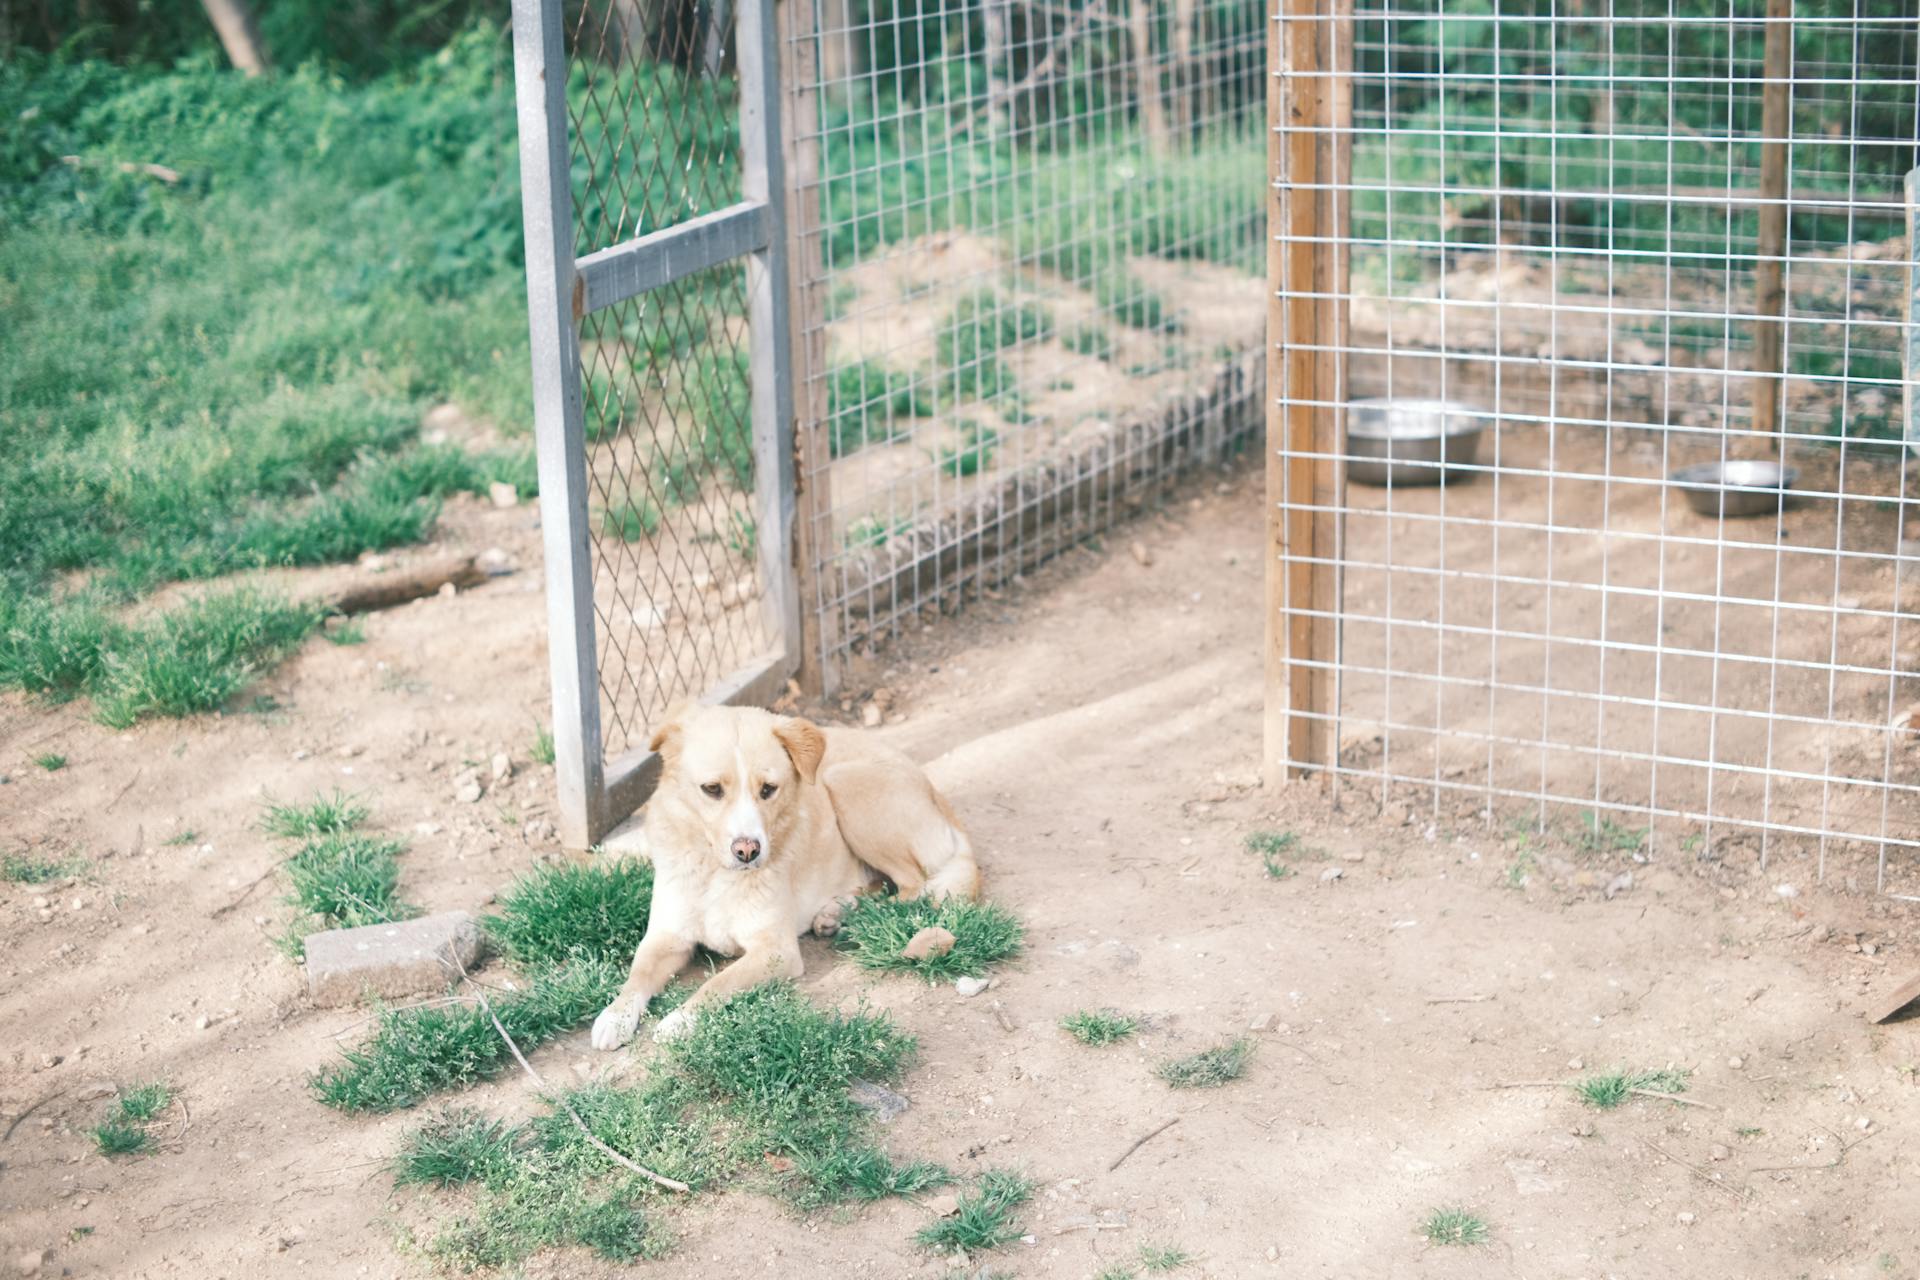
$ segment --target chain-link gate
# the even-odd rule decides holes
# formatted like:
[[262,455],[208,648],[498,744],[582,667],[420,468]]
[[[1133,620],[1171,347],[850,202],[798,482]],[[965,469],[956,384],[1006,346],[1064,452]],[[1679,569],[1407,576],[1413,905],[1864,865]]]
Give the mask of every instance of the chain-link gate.
[[589,845],[642,801],[659,768],[647,744],[648,724],[676,700],[767,702],[798,664],[798,594],[791,574],[794,486],[777,50],[771,0],[681,4],[625,0],[514,0],[513,20],[537,441],[562,842]]

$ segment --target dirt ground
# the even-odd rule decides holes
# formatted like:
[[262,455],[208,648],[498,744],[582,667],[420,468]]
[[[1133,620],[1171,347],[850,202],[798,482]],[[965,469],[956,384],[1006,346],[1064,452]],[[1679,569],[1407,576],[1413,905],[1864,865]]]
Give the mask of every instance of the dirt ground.
[[[1862,1277],[1920,1275],[1920,1020],[1870,1028],[1861,1011],[1915,968],[1920,939],[1911,905],[1798,880],[1787,898],[1749,852],[1702,860],[1663,847],[1650,862],[1512,834],[1507,812],[1384,815],[1359,788],[1259,790],[1261,510],[1257,476],[1238,475],[888,651],[861,684],[885,684],[903,718],[880,731],[930,765],[972,827],[994,895],[1027,923],[1028,949],[981,997],[863,973],[810,942],[805,990],[822,1002],[870,1001],[922,1039],[887,1146],[967,1171],[1012,1164],[1039,1179],[1024,1242],[971,1264],[1029,1277],[1090,1277],[1160,1240],[1194,1251],[1193,1276]],[[113,734],[73,708],[0,701],[0,828],[4,851],[86,858],[86,872],[60,885],[0,888],[0,1265],[82,1277],[415,1276],[431,1269],[404,1241],[450,1209],[433,1194],[393,1192],[384,1165],[418,1116],[345,1117],[316,1103],[305,1079],[366,1029],[364,1011],[315,1009],[271,937],[288,916],[268,875],[278,852],[255,828],[262,801],[340,786],[363,793],[382,828],[411,837],[401,893],[430,910],[480,907],[519,870],[551,855],[549,776],[525,752],[547,709],[537,535],[528,512],[455,506],[443,542],[504,550],[519,572],[367,620],[364,646],[312,643],[241,711]],[[951,1269],[910,1244],[926,1212],[902,1201],[810,1218],[740,1193],[670,1208],[678,1250],[641,1275],[940,1276]],[[178,1088],[154,1155],[109,1162],[88,1139],[111,1086],[154,1079]],[[1690,1107],[1645,1098],[1601,1114],[1551,1086],[1588,1068],[1691,1068]],[[1214,1092],[1170,1092],[1150,1064],[1243,1034],[1257,1041],[1247,1076]],[[1148,1020],[1140,1038],[1103,1051],[1078,1047],[1054,1025],[1063,1013],[1108,1004]],[[570,1081],[615,1069],[581,1030],[532,1056],[549,1080]],[[1491,1224],[1490,1244],[1429,1247],[1416,1226],[1439,1205],[1464,1205]],[[1290,878],[1271,881],[1241,841],[1260,828],[1294,831],[1305,847]],[[475,805],[455,801],[453,774],[502,750],[517,772]],[[601,1276],[615,1268],[568,1250],[530,1263],[533,1277]],[[524,1079],[504,1076],[472,1100],[509,1115],[534,1107]],[[48,750],[70,758],[52,775],[29,762]]]

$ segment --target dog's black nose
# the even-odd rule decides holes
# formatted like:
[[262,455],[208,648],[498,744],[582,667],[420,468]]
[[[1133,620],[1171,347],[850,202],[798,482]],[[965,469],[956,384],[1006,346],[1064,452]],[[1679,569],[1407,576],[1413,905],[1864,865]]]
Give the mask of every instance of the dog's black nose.
[[736,860],[743,864],[750,863],[761,853],[761,844],[757,839],[746,837],[736,838],[732,843],[731,850]]

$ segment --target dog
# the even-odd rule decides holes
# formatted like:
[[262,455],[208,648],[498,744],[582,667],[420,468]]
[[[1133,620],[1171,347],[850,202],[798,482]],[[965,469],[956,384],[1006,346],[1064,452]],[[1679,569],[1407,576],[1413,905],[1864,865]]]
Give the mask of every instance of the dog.
[[884,877],[903,898],[976,897],[981,883],[971,844],[952,809],[922,769],[902,754],[860,733],[749,708],[697,707],[677,712],[654,731],[649,746],[662,757],[661,781],[646,807],[641,829],[656,874],[648,926],[624,985],[592,1026],[593,1047],[613,1051],[630,1041],[650,1002],[700,946],[736,960],[704,983],[684,1005],[662,1020],[654,1039],[666,1040],[688,1028],[702,1006],[776,977],[799,977],[805,968],[797,938],[810,931],[824,938],[837,932],[844,907]]

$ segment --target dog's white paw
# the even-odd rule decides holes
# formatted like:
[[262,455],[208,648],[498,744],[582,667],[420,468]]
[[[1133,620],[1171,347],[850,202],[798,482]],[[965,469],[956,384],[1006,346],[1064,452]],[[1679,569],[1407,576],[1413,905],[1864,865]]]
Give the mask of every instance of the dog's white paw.
[[653,1040],[657,1043],[665,1043],[685,1034],[691,1027],[696,1015],[685,1006],[673,1011],[661,1019],[653,1034]]
[[811,923],[811,931],[817,937],[823,939],[830,938],[836,935],[841,927],[843,911],[843,905],[837,900],[818,910]]
[[634,1037],[640,1017],[639,1009],[630,1001],[617,1001],[610,1005],[596,1018],[591,1031],[591,1044],[596,1050],[610,1051],[619,1049]]

